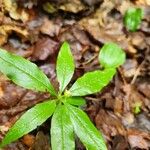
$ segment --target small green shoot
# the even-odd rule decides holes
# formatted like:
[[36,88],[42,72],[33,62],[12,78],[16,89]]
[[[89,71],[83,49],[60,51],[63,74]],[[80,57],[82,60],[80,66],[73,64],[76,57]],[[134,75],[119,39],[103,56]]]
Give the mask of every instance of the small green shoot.
[[104,68],[103,70],[97,70],[92,72],[86,73],[76,81],[69,90],[66,88],[72,77],[74,73],[75,67],[74,60],[68,43],[64,42],[59,52],[57,60],[56,71],[57,77],[59,84],[59,91],[56,91],[51,83],[44,73],[34,64],[23,58],[10,53],[4,50],[0,49],[0,71],[6,75],[16,84],[25,88],[43,92],[48,92],[54,97],[51,101],[50,99],[42,103],[36,105],[23,114],[10,129],[0,144],[0,147],[4,147],[20,138],[24,135],[34,130],[44,122],[50,117],[52,117],[51,122],[51,127],[50,131],[51,139],[51,144],[52,150],[75,150],[75,134],[77,136],[88,150],[107,150],[105,142],[101,134],[92,123],[85,112],[81,109],[87,102],[80,96],[84,96],[98,92],[109,83],[112,79],[116,72],[116,68],[120,65],[124,63],[125,59],[125,55],[123,51],[116,45],[112,43],[105,44],[101,50],[99,54],[99,60]]
[[143,12],[141,8],[131,8],[127,10],[123,19],[125,27],[130,31],[134,32],[135,31],[138,29],[141,23],[143,15]]
[[135,114],[139,114],[141,111],[142,104],[137,102],[137,103],[134,104],[133,113]]

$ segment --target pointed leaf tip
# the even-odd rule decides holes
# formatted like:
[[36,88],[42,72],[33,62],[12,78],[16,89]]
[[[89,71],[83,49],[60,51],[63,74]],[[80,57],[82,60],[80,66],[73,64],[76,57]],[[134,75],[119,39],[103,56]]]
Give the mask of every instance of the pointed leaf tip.
[[17,122],[11,127],[6,135],[2,141],[2,143],[0,143],[0,147],[3,147],[13,142],[19,138],[33,130],[38,126],[42,124],[44,122],[51,116],[54,111],[56,106],[56,102],[54,101],[48,101],[36,105],[23,114]]
[[58,55],[57,60],[56,68],[57,78],[59,82],[59,86],[60,92],[64,92],[63,91],[66,87],[67,85],[70,81],[74,73],[75,66],[74,61],[74,59],[71,52],[70,47],[68,43],[69,42],[64,42],[61,47]]
[[102,71],[96,70],[98,71],[89,72],[85,74],[81,77],[76,80],[76,81],[69,90],[72,96],[83,96],[96,93],[97,92],[98,92],[104,87],[111,81],[113,77],[116,72],[116,69],[112,68],[108,68],[110,69],[106,69]]
[[20,56],[7,52],[6,50],[0,49],[0,71],[3,73],[15,83],[18,85],[28,89],[30,89],[44,92],[49,91],[52,95],[56,95],[56,93],[52,85],[46,75],[34,64]]

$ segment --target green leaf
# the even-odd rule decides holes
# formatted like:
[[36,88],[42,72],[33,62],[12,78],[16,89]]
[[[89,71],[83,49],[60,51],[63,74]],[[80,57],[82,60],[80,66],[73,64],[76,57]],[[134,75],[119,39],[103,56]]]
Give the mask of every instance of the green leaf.
[[62,45],[58,55],[57,62],[56,70],[57,72],[57,78],[59,82],[59,86],[60,85],[59,87],[61,93],[62,92],[70,81],[73,75],[75,67],[74,62],[74,61],[70,48],[69,44],[66,42],[64,42],[63,45]]
[[32,108],[30,109],[24,114],[21,117],[10,129],[2,141],[2,144],[1,142],[0,147],[4,147],[5,145],[9,144],[14,141],[26,134],[35,129],[36,129],[36,127],[40,125],[44,122],[51,116],[55,109],[56,105],[55,101],[49,101],[45,102],[38,104]]
[[64,105],[59,105],[58,107],[57,105],[56,112],[55,110],[54,114],[52,118],[51,129],[51,138],[52,150],[74,150],[75,148],[74,135],[72,123],[71,124],[70,118],[66,111],[66,109]]
[[108,43],[104,45],[101,49],[99,55],[99,61],[102,66],[106,68],[116,68],[123,64],[125,61],[125,53],[117,44],[113,43]]
[[4,50],[0,49],[0,71],[8,76],[12,81],[18,85],[19,85],[25,88],[40,91],[48,91],[52,94],[54,95],[56,94],[53,87],[50,82],[49,80],[43,72],[34,64],[20,56],[15,55],[8,52]]
[[65,104],[67,109],[70,116],[71,121],[73,125],[75,133],[79,138],[84,145],[85,145],[88,150],[107,150],[107,148],[104,140],[101,134],[92,123],[88,117],[86,113],[85,113],[80,109],[70,105],[69,104]]
[[77,80],[73,85],[70,90],[69,90],[72,96],[84,96],[86,95],[95,93],[99,91],[109,83],[114,75],[116,71],[114,68],[108,68],[110,69],[106,69],[103,71],[98,71],[90,72],[85,74],[81,77],[77,79]]
[[68,97],[70,98],[66,98],[66,102],[72,105],[79,106],[85,106],[86,104],[85,98],[84,100],[82,97]]
[[143,15],[143,12],[141,8],[131,8],[127,10],[123,19],[124,20],[124,24],[128,30],[133,32],[137,30],[141,23]]

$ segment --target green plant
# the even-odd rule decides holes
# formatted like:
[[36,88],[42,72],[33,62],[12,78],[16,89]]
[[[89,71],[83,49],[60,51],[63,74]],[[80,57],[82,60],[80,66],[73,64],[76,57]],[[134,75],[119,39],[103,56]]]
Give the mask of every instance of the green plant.
[[116,71],[116,67],[122,64],[125,60],[125,54],[116,44],[110,43],[104,45],[99,54],[99,60],[104,68],[103,70],[98,70],[84,74],[82,77],[78,78],[69,90],[66,89],[66,87],[70,81],[74,73],[75,66],[72,54],[68,43],[64,42],[59,52],[57,60],[56,69],[57,78],[59,83],[59,92],[56,92],[49,80],[46,76],[36,65],[21,57],[7,52],[7,51],[0,49],[0,71],[5,74],[15,83],[25,88],[40,91],[48,92],[52,95],[53,99],[51,101],[50,99],[42,103],[36,105],[23,114],[17,122],[11,127],[6,135],[2,141],[0,147],[3,147],[19,138],[33,130],[47,120],[52,115],[50,135],[51,133],[51,142],[52,150],[75,150],[75,144],[74,140],[75,138],[75,133],[88,150],[106,150],[107,148],[103,138],[101,134],[92,123],[86,114],[80,108],[80,106],[85,105],[85,100],[81,97],[86,95],[95,93],[99,91],[110,82]]
[[137,30],[141,23],[143,15],[143,12],[141,8],[131,8],[127,10],[123,19],[124,19],[124,24],[128,30],[133,32]]
[[142,104],[140,102],[137,102],[134,104],[133,111],[134,114],[139,114],[141,111]]

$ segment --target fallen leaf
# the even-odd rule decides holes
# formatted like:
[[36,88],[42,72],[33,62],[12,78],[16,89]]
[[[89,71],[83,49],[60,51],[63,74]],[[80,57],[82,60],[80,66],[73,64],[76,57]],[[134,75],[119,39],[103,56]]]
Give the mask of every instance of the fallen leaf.
[[16,20],[23,20],[21,21],[25,22],[29,19],[29,15],[28,14],[25,10],[26,9],[22,9],[18,10],[18,6],[15,0],[3,0],[3,5],[5,6],[3,6],[5,11],[9,12],[10,17]]
[[105,136],[109,139],[112,139],[110,138],[119,134],[121,135],[125,135],[125,130],[122,124],[117,116],[115,116],[112,112],[108,112],[104,110],[101,109],[96,116],[95,119],[96,126],[97,128],[102,130]]
[[80,0],[69,0],[63,4],[60,5],[59,8],[61,10],[74,13],[77,13],[81,11],[85,10],[85,6],[83,4]]
[[25,38],[27,38],[28,34],[29,35],[27,30],[26,29],[22,29],[21,27],[14,25],[1,25],[0,28],[0,46],[6,43],[7,41],[7,39],[10,33],[11,35],[12,31],[17,33],[19,35]]
[[60,31],[60,29],[62,25],[61,20],[55,20],[57,21],[53,20],[49,20],[48,18],[44,18],[43,24],[42,25],[40,29],[41,33],[51,36],[51,37],[58,36],[58,35]]
[[58,43],[53,40],[49,38],[42,38],[38,40],[35,45],[30,48],[31,49],[33,49],[34,53],[33,51],[32,59],[33,61],[40,60],[45,60],[50,56],[54,56],[52,55],[56,54],[58,47]]
[[128,140],[130,145],[132,149],[134,148],[138,148],[148,150],[149,149],[149,145],[147,140],[150,140],[150,134],[142,131],[140,131],[136,129],[129,129],[127,133],[128,135]]

